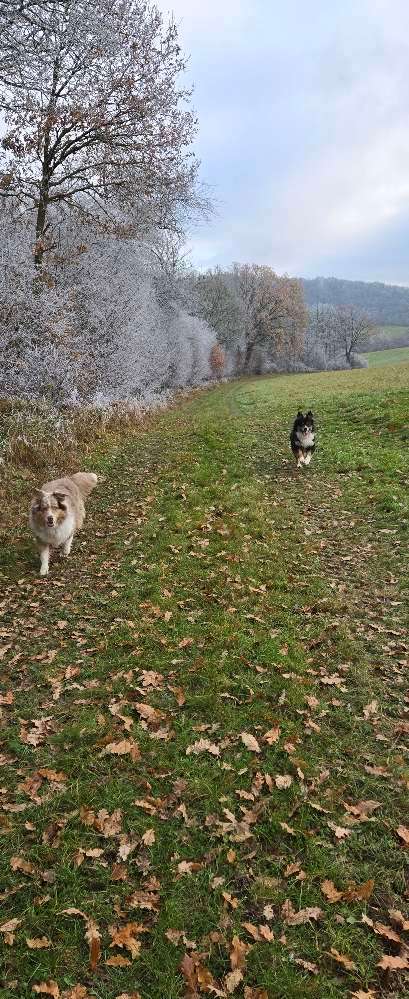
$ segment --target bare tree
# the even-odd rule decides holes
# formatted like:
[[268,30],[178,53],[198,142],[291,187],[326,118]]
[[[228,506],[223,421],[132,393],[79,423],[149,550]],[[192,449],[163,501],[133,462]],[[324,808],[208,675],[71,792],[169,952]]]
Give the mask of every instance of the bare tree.
[[279,276],[268,266],[234,264],[233,269],[233,283],[239,298],[244,314],[245,348],[244,355],[244,370],[250,370],[255,347],[269,348],[270,352],[275,354],[297,352],[302,344],[308,319],[308,315],[300,282],[287,276]]
[[197,164],[189,148],[197,126],[189,105],[190,91],[180,87],[178,79],[185,66],[173,20],[165,27],[161,13],[144,0],[0,0],[0,108],[4,113],[7,129],[0,154],[0,195],[12,199],[22,212],[35,215],[35,266],[41,271],[44,253],[54,245],[56,223],[74,209],[86,220],[94,220],[108,231],[139,234],[155,226],[177,232],[187,211],[197,206],[196,186]]
[[375,328],[375,324],[371,318],[367,313],[352,306],[339,306],[333,310],[334,314],[335,334],[338,342],[345,355],[346,361],[350,366],[353,362],[354,354],[358,353],[363,350],[368,344],[369,338]]

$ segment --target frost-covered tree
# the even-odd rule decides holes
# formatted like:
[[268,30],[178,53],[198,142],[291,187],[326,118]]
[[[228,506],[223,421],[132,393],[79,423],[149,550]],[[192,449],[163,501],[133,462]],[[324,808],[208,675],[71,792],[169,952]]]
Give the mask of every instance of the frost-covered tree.
[[166,26],[160,12],[143,0],[0,0],[0,107],[7,123],[0,159],[0,194],[35,219],[35,262],[38,270],[42,268],[44,253],[55,246],[58,223],[74,210],[85,220],[95,221],[107,231],[138,234],[156,227],[174,232],[182,227],[185,215],[197,205],[196,186],[197,164],[189,148],[197,126],[189,105],[190,91],[180,86],[179,77],[185,66],[173,20]]

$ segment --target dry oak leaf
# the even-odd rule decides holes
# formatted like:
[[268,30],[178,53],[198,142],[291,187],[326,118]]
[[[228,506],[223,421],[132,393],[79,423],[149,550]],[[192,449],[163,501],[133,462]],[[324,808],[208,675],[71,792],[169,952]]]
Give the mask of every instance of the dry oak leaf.
[[356,965],[353,960],[346,955],[339,953],[335,948],[331,948],[330,953],[333,958],[336,962],[340,964],[347,970],[351,971],[356,969]]
[[409,968],[409,962],[407,954],[402,955],[404,956],[398,956],[384,955],[382,959],[378,962],[377,966],[385,970],[403,970]]
[[243,973],[238,967],[235,970],[227,974],[224,980],[224,983],[228,994],[232,994],[240,984],[243,979]]
[[275,784],[278,789],[286,789],[290,787],[293,782],[292,776],[288,775],[277,775],[275,778]]
[[230,953],[230,961],[232,970],[245,968],[246,956],[251,946],[242,941],[236,934],[233,938]]
[[121,955],[113,955],[104,962],[106,966],[115,967],[122,967],[131,966],[131,961],[127,958]]
[[117,946],[121,948],[126,948],[130,953],[133,960],[139,955],[141,947],[141,942],[136,936],[142,932],[146,932],[145,926],[135,923],[128,923],[122,927],[110,927],[109,931],[112,941],[110,945],[111,948]]
[[275,744],[279,740],[280,734],[280,728],[278,725],[273,727],[266,732],[263,737],[263,741],[270,745]]
[[156,839],[154,830],[151,828],[145,831],[141,838],[141,842],[143,842],[145,846],[151,846],[155,843]]
[[56,772],[55,770],[47,768],[39,768],[37,772],[39,776],[52,782],[57,783],[64,783],[68,779],[65,773],[61,772]]
[[338,825],[328,820],[327,824],[330,829],[334,832],[336,839],[342,840],[351,835],[352,830]]
[[119,995],[114,998],[116,999],[142,999],[142,998],[139,993],[133,992],[135,993],[122,993]]
[[32,990],[38,994],[42,994],[51,995],[55,999],[59,999],[60,995],[60,991],[58,985],[55,981],[51,980],[47,982],[44,981],[34,985]]
[[364,821],[377,809],[382,806],[380,802],[371,800],[363,800],[354,805],[344,802],[344,807],[348,812],[359,820]]
[[308,971],[315,975],[319,973],[319,969],[316,963],[306,961],[300,958],[295,958],[294,963],[302,967],[303,969]]
[[95,970],[100,958],[101,950],[101,935],[98,927],[95,921],[84,912],[75,908],[69,908],[65,910],[62,910],[62,914],[70,916],[78,916],[84,920],[85,926],[85,938],[89,946],[89,956],[90,966],[92,970]]
[[35,874],[35,866],[21,857],[15,856],[10,859],[10,864],[11,868],[15,871],[20,871],[25,874],[30,875]]
[[331,880],[325,879],[321,884],[321,890],[330,903],[335,903],[341,900],[344,896],[343,892],[337,890],[334,884]]
[[374,715],[376,715],[378,711],[378,704],[377,700],[373,700],[365,706],[364,705],[363,712],[363,717],[367,720]]
[[267,991],[263,989],[259,988],[254,988],[246,986],[244,990],[244,999],[269,999]]
[[397,923],[403,930],[409,931],[409,920],[399,910],[389,909],[388,912],[389,916],[393,922]]
[[197,755],[203,752],[209,752],[211,755],[218,756],[220,755],[220,748],[216,744],[212,743],[207,739],[202,738],[186,748],[186,755]]
[[39,938],[26,938],[26,942],[29,949],[45,949],[51,947],[51,942],[46,936]]
[[132,739],[127,739],[116,742],[109,743],[100,754],[101,758],[107,755],[125,755],[129,754],[134,762],[140,759],[141,756],[138,744]]
[[180,875],[186,874],[190,875],[195,872],[201,869],[203,863],[197,862],[182,861],[178,863],[177,868]]
[[261,751],[259,744],[255,737],[249,733],[243,732],[240,734],[242,742],[247,749],[252,752],[260,753]]
[[105,808],[98,811],[98,812],[93,825],[106,839],[120,834],[122,827],[122,811],[119,809],[114,810],[113,814],[109,814]]
[[147,724],[158,725],[166,717],[164,713],[150,705],[143,702],[137,702],[134,706],[140,716]]
[[62,993],[62,999],[92,999],[86,987],[79,984]]
[[0,932],[6,934],[13,933],[22,922],[22,920],[14,918],[0,925]]
[[402,825],[401,825],[396,829],[397,834],[401,840],[402,840],[405,846],[409,846],[409,828]]
[[290,900],[286,900],[282,907],[282,915],[287,925],[293,925],[291,926],[301,925],[307,922],[311,919],[316,920],[320,919],[323,913],[320,907],[308,907],[295,912]]
[[372,990],[367,991],[359,990],[350,994],[353,999],[376,999],[377,994]]

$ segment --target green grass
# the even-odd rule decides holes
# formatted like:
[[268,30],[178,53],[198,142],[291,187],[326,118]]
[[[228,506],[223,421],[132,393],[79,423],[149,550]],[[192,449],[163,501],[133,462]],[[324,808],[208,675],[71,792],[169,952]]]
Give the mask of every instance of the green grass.
[[[48,580],[39,580],[33,545],[22,523],[21,495],[15,505],[16,532],[2,534],[1,661],[4,686],[0,748],[1,924],[14,918],[21,921],[3,951],[3,999],[28,999],[36,982],[56,981],[61,996],[83,995],[73,986],[83,984],[87,996],[108,999],[139,993],[142,999],[180,999],[200,992],[186,984],[179,966],[185,952],[198,956],[201,989],[226,994],[234,937],[251,946],[243,958],[243,978],[233,995],[257,999],[333,999],[371,988],[376,996],[407,996],[402,972],[384,973],[377,965],[384,953],[396,955],[401,946],[375,933],[361,916],[390,925],[389,908],[408,913],[404,844],[396,829],[407,821],[409,771],[404,746],[407,724],[407,602],[409,367],[258,379],[222,386],[153,419],[143,431],[118,434],[88,450],[85,464],[105,477],[89,503],[88,519],[69,562],[54,560]],[[310,469],[296,471],[288,447],[289,429],[298,407],[315,409],[320,443]],[[123,968],[104,964],[113,953],[132,958],[129,950],[110,947],[112,928],[136,922],[141,954]],[[62,913],[73,906],[95,920],[101,934],[102,955],[94,970],[90,967],[82,917]],[[328,902],[320,887],[329,878],[341,892],[373,879],[369,900]],[[116,828],[105,838],[86,809],[120,811]],[[321,917],[301,925],[287,925],[288,899],[295,910],[319,906]],[[103,753],[106,746],[128,738],[139,744],[140,759]],[[368,800],[380,803],[367,822],[353,822],[347,808]],[[38,747],[26,740],[34,719],[49,718]],[[275,940],[254,940],[244,924],[270,925]],[[219,755],[185,753],[202,737],[218,747]],[[137,706],[146,703],[162,713],[146,725]],[[256,738],[260,752],[250,752],[241,741],[243,731]],[[51,946],[30,951],[26,940],[45,936]],[[63,782],[39,776],[42,767],[66,774]],[[355,962],[349,970],[337,962],[331,947]],[[14,856],[32,864],[31,874],[14,868]],[[279,728],[277,742],[264,741],[266,731]],[[277,789],[275,779],[289,775],[290,787]],[[165,935],[170,929],[184,933],[176,944]],[[197,865],[187,874],[177,868],[183,860]],[[78,850],[103,850],[82,860]],[[315,975],[298,961],[316,964]]]
[[409,347],[403,347],[399,348],[394,348],[364,353],[362,356],[367,359],[370,367],[378,367],[387,364],[391,364],[395,365],[399,363],[404,363],[409,361]]

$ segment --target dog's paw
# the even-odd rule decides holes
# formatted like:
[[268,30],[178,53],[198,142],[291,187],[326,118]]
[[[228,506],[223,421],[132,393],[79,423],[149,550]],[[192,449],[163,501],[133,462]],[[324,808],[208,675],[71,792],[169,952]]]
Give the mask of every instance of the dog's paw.
[[40,573],[39,573],[41,577],[44,577],[48,575],[49,571],[48,567],[41,566],[43,567],[40,568]]

